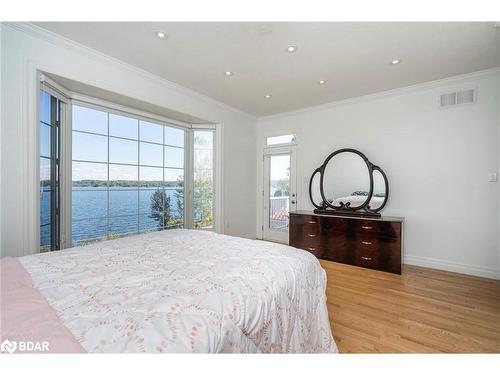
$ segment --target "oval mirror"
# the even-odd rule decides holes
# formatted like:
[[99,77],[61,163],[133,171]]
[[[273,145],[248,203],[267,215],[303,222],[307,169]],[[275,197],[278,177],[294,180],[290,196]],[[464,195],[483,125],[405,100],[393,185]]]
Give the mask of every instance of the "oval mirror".
[[324,208],[323,201],[321,196],[320,187],[320,174],[321,168],[317,168],[313,173],[310,180],[309,185],[309,192],[311,203],[317,208]]
[[363,154],[356,150],[352,149],[342,149],[332,154],[326,159],[322,169],[320,186],[321,198],[325,201],[326,205],[332,208],[355,210],[363,208],[368,205],[373,189],[373,181],[371,165]]
[[380,211],[385,205],[387,201],[388,197],[388,182],[385,173],[378,167],[373,167],[373,192],[372,197],[369,203],[368,210],[374,212]]

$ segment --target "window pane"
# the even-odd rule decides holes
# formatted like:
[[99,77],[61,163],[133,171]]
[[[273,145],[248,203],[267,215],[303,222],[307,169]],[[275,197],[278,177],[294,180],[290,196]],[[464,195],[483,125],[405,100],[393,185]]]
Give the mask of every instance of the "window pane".
[[79,130],[98,134],[107,135],[108,133],[108,121],[107,112],[104,112],[80,106],[74,105],[72,108],[72,126],[73,130]]
[[40,91],[40,103],[39,101],[40,106],[39,111],[40,121],[42,121],[50,125],[51,123],[51,95],[44,91]]
[[194,143],[193,158],[193,167],[194,171],[193,182],[193,223],[195,228],[213,228],[213,202],[214,198],[213,169],[213,142],[214,132],[205,130],[197,130],[193,132]]
[[116,138],[111,138],[110,136],[109,141],[109,163],[138,164],[138,142],[136,141],[125,140]]
[[163,127],[165,126],[143,121],[140,121],[140,139],[144,141],[153,142],[163,144]]
[[40,122],[40,156],[51,157],[51,131],[52,127],[47,125],[42,122]]
[[103,162],[107,162],[107,153],[108,141],[107,137],[98,135],[88,134],[78,132],[74,131],[72,134],[72,146],[73,160],[92,161]]
[[138,166],[133,166],[115,165],[109,164],[109,184],[110,188],[123,188],[138,187]]
[[156,189],[145,189],[140,191],[139,196],[139,210],[141,213],[148,214],[152,215],[156,213],[163,213],[163,209],[165,201],[166,195],[165,197],[163,188],[158,188]]
[[184,189],[166,189],[167,195],[171,197],[170,216],[172,220],[174,225],[183,225],[184,217]]
[[290,162],[290,154],[285,154],[281,155],[270,155],[270,166],[269,189],[270,195],[268,205],[269,203],[269,228],[273,230],[278,230],[287,231],[289,224],[289,184]]
[[72,217],[73,221],[83,219],[93,219],[105,217],[107,216],[108,197],[108,193],[106,188],[79,187],[72,190]]
[[140,173],[140,184],[141,188],[152,188],[163,187],[163,168],[147,167],[140,167],[139,171]]
[[173,147],[165,146],[165,165],[166,167],[170,167],[183,168],[184,166],[184,149],[182,148],[177,148]]
[[82,162],[78,162],[72,161],[72,184],[74,188],[94,188],[92,189],[101,188],[107,188],[108,168],[106,164]]
[[[58,238],[58,230],[57,226],[58,220],[58,213],[52,210],[52,205],[58,204],[57,194],[57,190],[50,190],[58,188],[58,183],[57,176],[54,176],[55,180],[53,180],[51,174],[52,170],[51,163],[51,151],[55,150],[57,154],[58,140],[57,138],[54,144],[51,138],[54,130],[51,125],[57,118],[52,117],[52,109],[58,109],[60,104],[58,101],[54,101],[52,96],[48,93],[44,91],[39,91],[39,106],[39,170],[39,219],[40,229],[39,248],[40,252],[45,252],[57,249],[59,247]],[[52,234],[56,237],[53,242]]]
[[50,159],[41,157],[40,160],[40,223],[40,247],[42,251],[50,250],[51,246],[51,224],[50,226],[51,218],[51,185],[50,183],[51,163]]
[[199,180],[208,181],[212,181],[213,179],[213,171],[211,170],[195,170],[194,173],[194,179],[195,181]]
[[180,187],[184,186],[184,170],[182,169],[175,169],[165,168],[164,171],[165,175],[164,177],[165,187]]
[[213,149],[213,131],[195,131],[194,134],[194,148],[197,149]]
[[128,189],[124,190],[109,190],[109,216],[116,216],[136,214],[138,209],[138,189]]
[[199,180],[195,182],[193,192],[193,216],[194,224],[193,222],[195,228],[213,228],[213,184],[209,181],[205,181]]
[[50,223],[51,221],[51,192],[50,187],[46,187],[41,190],[40,199],[40,225],[45,225]]
[[163,146],[159,145],[140,142],[140,165],[144,165],[155,166],[163,167]]
[[173,146],[184,147],[184,144],[185,130],[165,126],[165,144]]
[[77,246],[82,245],[106,238],[107,234],[107,218],[99,218],[101,219],[79,220],[73,220],[72,225],[72,238],[73,246]]
[[44,225],[40,227],[40,251],[43,252],[47,250],[50,250],[51,246],[51,225]]
[[50,159],[45,158],[41,157],[40,160],[40,186],[42,187],[46,187],[50,190],[51,167],[51,163]]
[[213,165],[213,152],[212,150],[202,149],[194,149],[194,168],[195,170],[212,169]]
[[153,217],[149,214],[143,214],[139,216],[139,231],[142,232],[151,232],[156,231],[162,229],[162,220],[155,217]]
[[295,142],[295,134],[286,134],[288,135],[283,135],[277,136],[267,137],[267,145],[273,145],[290,143]]
[[[141,231],[152,231],[169,227],[182,227],[184,222],[184,156],[185,130],[114,114],[73,106],[74,125],[73,140],[73,224],[75,241],[91,241],[107,238],[113,238]],[[103,221],[99,221],[99,216],[103,216]]]
[[128,138],[136,140],[138,139],[138,120],[128,117],[117,115],[110,113],[109,116],[109,135],[114,136]]
[[130,215],[132,216],[118,217],[110,217],[109,220],[110,225],[109,226],[109,232],[108,236],[110,239],[119,237],[125,235],[134,234],[138,232],[138,215]]

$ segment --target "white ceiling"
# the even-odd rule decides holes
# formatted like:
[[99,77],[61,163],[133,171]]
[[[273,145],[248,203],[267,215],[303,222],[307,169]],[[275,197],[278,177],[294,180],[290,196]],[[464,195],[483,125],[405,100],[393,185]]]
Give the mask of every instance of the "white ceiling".
[[[456,75],[500,66],[500,29],[493,23],[260,23],[149,23],[145,22],[125,23],[64,23],[35,23],[37,25],[186,87],[254,115],[263,116],[307,107]],[[154,33],[157,29],[168,33],[168,39],[159,40]],[[285,50],[288,45],[298,46],[297,52],[288,54]],[[403,59],[400,64],[394,66],[389,63],[394,58]],[[223,74],[228,70],[235,73],[229,78]],[[323,86],[317,83],[322,79],[328,81]],[[265,94],[272,94],[272,99],[266,99]]]

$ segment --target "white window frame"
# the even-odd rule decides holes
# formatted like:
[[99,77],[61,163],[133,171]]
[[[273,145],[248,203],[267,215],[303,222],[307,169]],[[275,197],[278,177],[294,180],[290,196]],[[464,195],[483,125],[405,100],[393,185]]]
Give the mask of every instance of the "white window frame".
[[184,214],[185,228],[191,229],[193,224],[192,211],[193,172],[192,168],[193,150],[193,129],[214,129],[214,157],[213,161],[214,181],[214,221],[213,228],[207,229],[222,233],[224,229],[223,220],[223,172],[222,168],[223,152],[223,123],[195,124],[184,122],[104,100],[70,91],[65,88],[45,75],[39,69],[34,69],[36,82],[30,91],[31,102],[29,107],[34,109],[34,116],[29,116],[29,122],[33,124],[33,131],[30,135],[29,143],[33,145],[34,152],[29,156],[30,164],[27,168],[31,183],[27,194],[37,215],[32,215],[26,226],[25,236],[27,245],[25,254],[38,253],[39,249],[40,230],[39,173],[39,135],[38,131],[39,115],[39,104],[38,97],[43,81],[44,88],[50,87],[51,92],[64,99],[65,107],[64,120],[61,129],[61,249],[71,247],[72,236],[71,232],[72,220],[71,206],[72,182],[72,147],[72,116],[71,109],[73,104],[127,116],[131,116],[140,120],[148,121],[171,127],[186,129],[184,168],[185,178],[185,210]]

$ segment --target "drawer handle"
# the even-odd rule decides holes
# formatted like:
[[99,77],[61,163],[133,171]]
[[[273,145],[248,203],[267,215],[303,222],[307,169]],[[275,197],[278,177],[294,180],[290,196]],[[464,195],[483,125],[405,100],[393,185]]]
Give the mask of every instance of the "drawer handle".
[[308,223],[310,224],[314,224],[317,222],[313,220],[309,220]]
[[372,259],[372,257],[370,257],[362,256],[362,259],[367,261],[371,261]]
[[373,229],[372,228],[372,226],[362,226],[362,229],[369,230]]
[[367,245],[372,245],[372,242],[368,241],[362,241],[362,244]]
[[308,247],[308,250],[313,251],[317,250],[316,249],[312,247]]
[[316,237],[316,234],[308,234],[309,237]]

